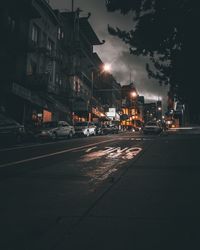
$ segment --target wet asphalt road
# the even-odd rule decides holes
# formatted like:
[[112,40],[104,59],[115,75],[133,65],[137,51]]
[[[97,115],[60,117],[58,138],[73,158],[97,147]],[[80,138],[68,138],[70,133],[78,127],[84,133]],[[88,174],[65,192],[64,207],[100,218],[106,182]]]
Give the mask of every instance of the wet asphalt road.
[[170,249],[197,249],[199,230],[198,224],[200,220],[199,214],[200,202],[199,194],[200,188],[199,180],[200,174],[199,150],[200,146],[200,133],[198,129],[194,130],[173,131],[159,136],[128,133],[123,134],[84,138],[79,138],[49,143],[23,145],[7,149],[0,149],[0,234],[1,238],[0,249],[34,250],[39,249],[45,250],[80,249]]

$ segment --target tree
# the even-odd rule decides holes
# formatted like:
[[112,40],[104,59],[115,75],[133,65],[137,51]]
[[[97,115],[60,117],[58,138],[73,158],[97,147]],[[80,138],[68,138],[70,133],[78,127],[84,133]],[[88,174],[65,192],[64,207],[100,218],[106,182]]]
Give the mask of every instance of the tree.
[[111,34],[120,38],[126,43],[130,45],[130,53],[136,55],[142,55],[148,57],[153,63],[154,69],[147,64],[146,68],[150,77],[158,79],[160,83],[169,84],[170,86],[170,90],[173,92],[190,107],[190,112],[193,117],[198,116],[200,112],[198,107],[199,101],[199,74],[198,70],[199,56],[199,48],[198,25],[199,21],[198,0],[122,0],[108,0],[106,3],[107,10],[110,11],[120,10],[122,14],[133,13],[133,29],[129,31],[120,30],[118,27],[114,28],[109,26],[108,29]]

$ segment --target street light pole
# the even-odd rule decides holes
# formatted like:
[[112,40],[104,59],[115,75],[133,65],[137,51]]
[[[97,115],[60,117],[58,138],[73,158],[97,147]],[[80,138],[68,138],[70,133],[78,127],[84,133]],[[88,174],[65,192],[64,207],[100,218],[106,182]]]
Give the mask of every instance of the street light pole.
[[91,75],[91,92],[90,103],[90,107],[91,109],[89,113],[89,117],[88,118],[89,122],[92,122],[92,102],[93,94],[94,90],[93,92],[94,88],[94,73],[92,70]]
[[[95,69],[92,69],[91,72],[91,92],[90,103],[90,107],[91,109],[89,113],[88,121],[91,122],[92,122],[93,119],[92,114],[92,101],[94,93],[94,74],[95,70],[94,72]],[[109,73],[111,70],[111,64],[105,63],[107,64],[104,64],[102,69],[102,73]],[[104,90],[102,91],[109,91],[106,89]]]
[[131,96],[131,116],[133,117],[134,115],[133,121],[132,119],[132,123],[134,124],[135,127],[136,112],[137,114],[136,109],[136,99],[138,95],[136,91],[132,91],[130,94]]

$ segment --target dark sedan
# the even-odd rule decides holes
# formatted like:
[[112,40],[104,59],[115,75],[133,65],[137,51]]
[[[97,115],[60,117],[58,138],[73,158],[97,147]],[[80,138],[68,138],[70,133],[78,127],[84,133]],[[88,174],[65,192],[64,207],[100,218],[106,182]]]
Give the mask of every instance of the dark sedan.
[[116,134],[120,131],[119,130],[118,126],[114,125],[110,124],[112,125],[103,125],[102,128],[103,134]]

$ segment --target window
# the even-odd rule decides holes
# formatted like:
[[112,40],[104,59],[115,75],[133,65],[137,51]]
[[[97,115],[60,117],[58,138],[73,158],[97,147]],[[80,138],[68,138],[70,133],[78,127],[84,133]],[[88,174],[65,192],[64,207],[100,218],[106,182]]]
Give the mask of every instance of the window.
[[36,44],[40,43],[39,42],[39,28],[35,25],[33,23],[32,29],[31,40]]
[[67,127],[70,126],[67,122],[63,122],[62,125],[63,127]]
[[27,68],[27,75],[33,75],[37,73],[37,66],[36,62],[35,62],[32,60],[31,59],[29,63],[28,61]]
[[52,40],[48,39],[47,45],[47,49],[48,49],[51,54],[54,48],[54,44]]
[[10,16],[8,16],[8,23],[10,31],[13,32],[15,28],[16,24],[15,20]]
[[62,40],[64,37],[64,33],[61,28],[62,27],[58,27],[57,34],[57,36],[58,40]]
[[58,31],[58,35],[57,33],[58,40],[61,40],[61,28],[59,26]]

